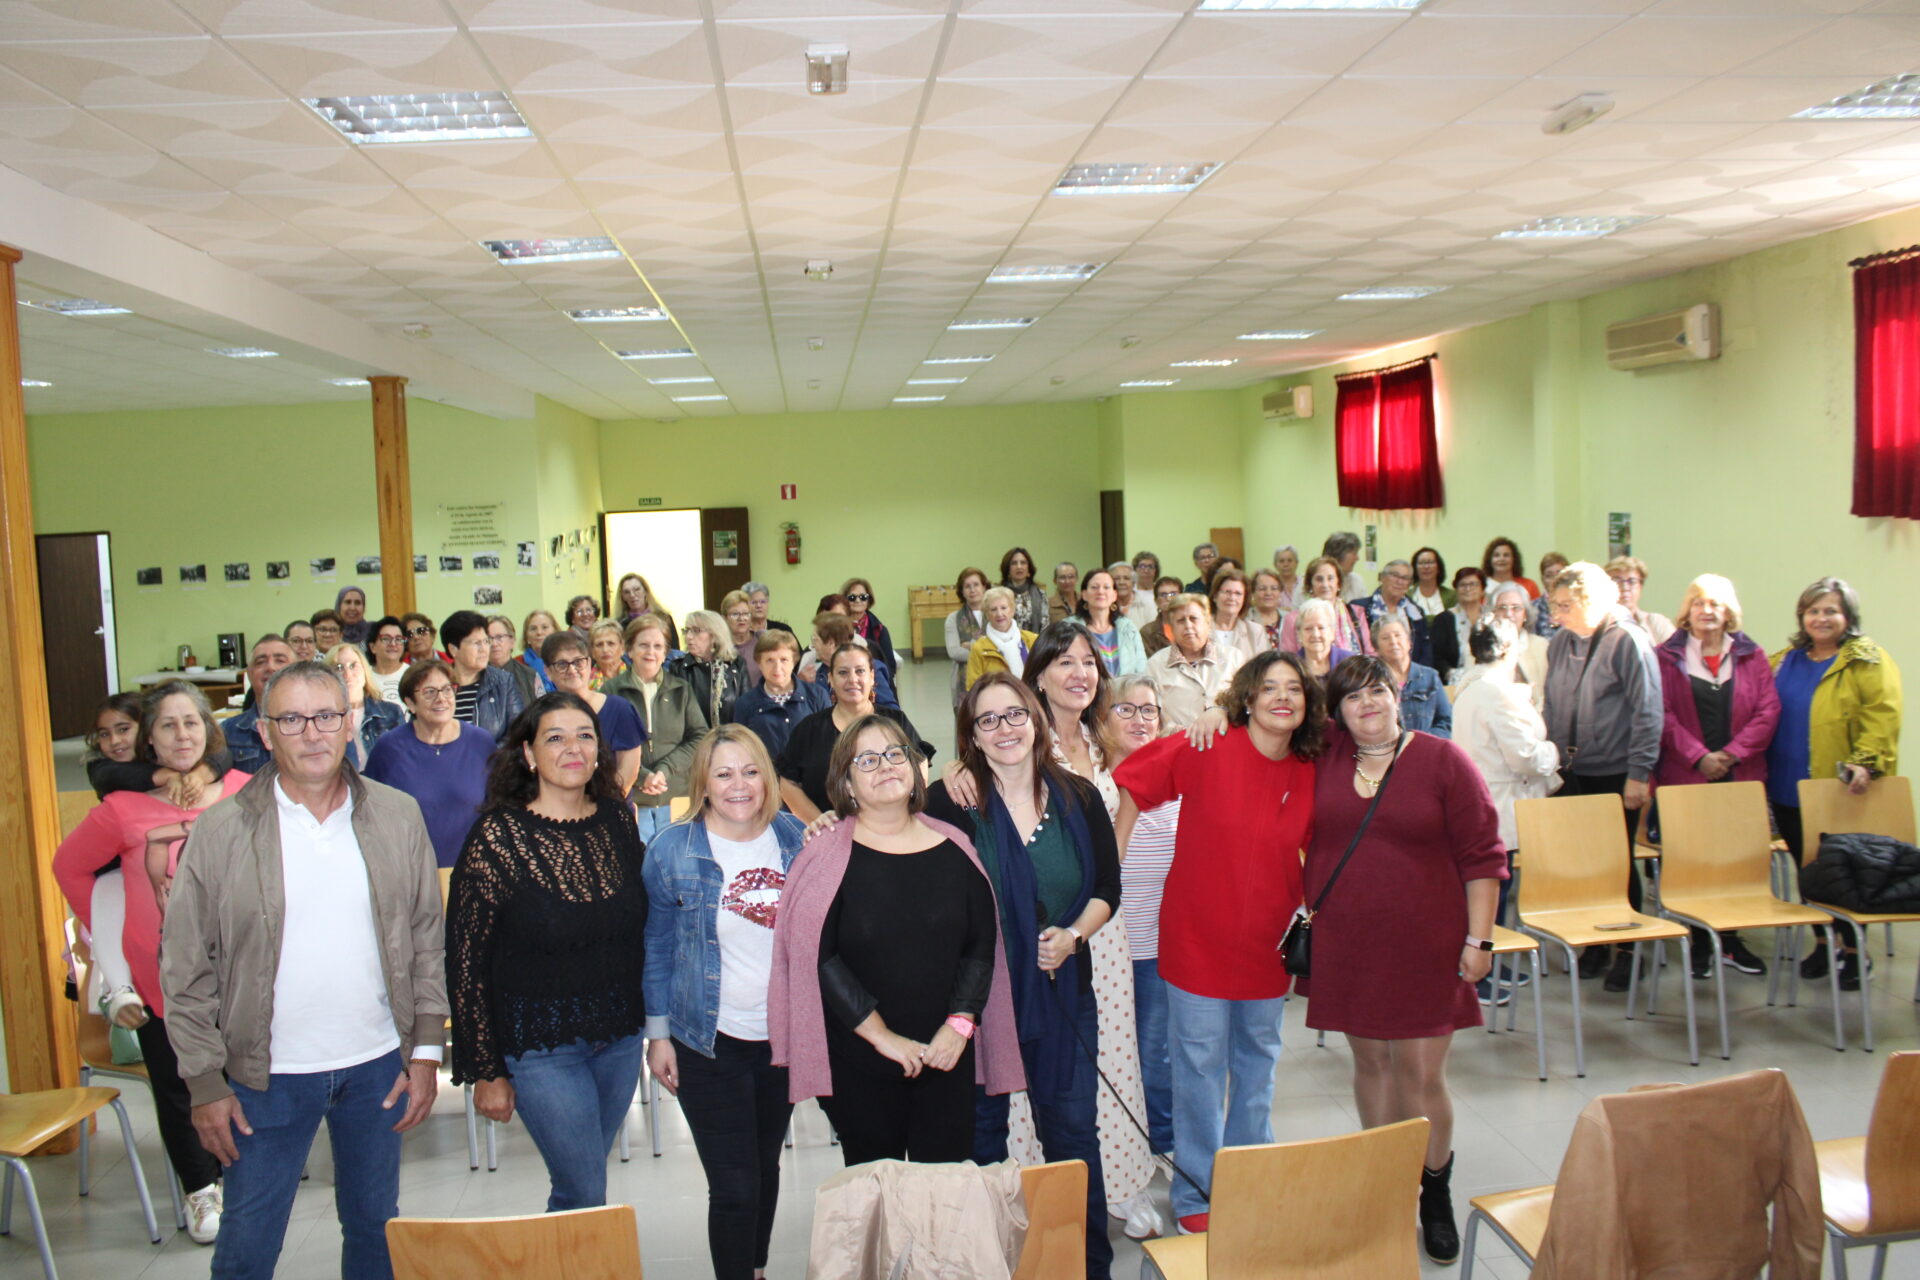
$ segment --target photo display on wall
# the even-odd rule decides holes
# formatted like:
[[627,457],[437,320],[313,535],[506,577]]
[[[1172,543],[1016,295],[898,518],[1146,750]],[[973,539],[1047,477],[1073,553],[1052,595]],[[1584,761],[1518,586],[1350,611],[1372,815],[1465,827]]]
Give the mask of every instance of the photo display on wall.
[[273,581],[288,580],[290,576],[290,561],[268,561],[265,566],[267,579]]
[[358,576],[376,576],[381,574],[382,570],[381,557],[376,555],[357,558],[355,565],[355,571]]

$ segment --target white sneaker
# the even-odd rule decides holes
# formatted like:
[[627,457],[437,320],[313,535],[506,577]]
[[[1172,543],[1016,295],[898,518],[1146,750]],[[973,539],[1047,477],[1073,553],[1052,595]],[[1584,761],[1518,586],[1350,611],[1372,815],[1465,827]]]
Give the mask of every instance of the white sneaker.
[[148,1016],[145,1012],[143,1002],[136,992],[130,987],[121,987],[108,994],[104,1002],[104,1012],[109,1021],[115,1025],[130,1030],[136,1029],[148,1022]]
[[223,1209],[223,1196],[221,1183],[215,1182],[186,1196],[189,1236],[196,1244],[209,1245],[216,1241]]
[[1147,1192],[1141,1192],[1126,1203],[1127,1213],[1123,1230],[1128,1239],[1143,1240],[1159,1237],[1164,1232],[1165,1223]]

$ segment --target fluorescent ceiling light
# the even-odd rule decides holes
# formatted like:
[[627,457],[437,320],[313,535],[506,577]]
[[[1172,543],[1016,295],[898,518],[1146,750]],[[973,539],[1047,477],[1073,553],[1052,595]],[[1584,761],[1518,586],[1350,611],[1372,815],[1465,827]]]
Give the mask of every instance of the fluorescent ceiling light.
[[1795,119],[1903,119],[1920,118],[1920,73],[1908,73],[1876,82],[1864,89],[1794,113]]
[[369,380],[365,378],[343,377],[327,379],[328,384],[337,387],[362,387],[370,385]]
[[1231,366],[1237,363],[1237,359],[1192,359],[1180,361],[1171,362],[1169,367],[1186,368],[1202,368],[1225,367]]
[[694,353],[691,348],[615,351],[617,358],[630,361],[643,360],[687,358],[692,357]]
[[996,330],[1025,328],[1035,323],[1035,317],[1003,318],[965,319],[956,321],[946,326],[950,330]]
[[76,298],[72,299],[20,300],[20,304],[35,309],[71,317],[82,317],[132,314],[130,309],[97,300]]
[[1360,289],[1338,295],[1341,301],[1401,300],[1422,298],[1444,290],[1448,286],[1429,286],[1409,285],[1405,286],[1377,286]]
[[1410,11],[1419,7],[1425,0],[1202,0],[1197,9],[1202,12],[1224,12],[1228,11],[1249,12],[1311,10],[1375,10]]
[[967,355],[963,356],[931,357],[921,363],[931,365],[979,364],[992,361],[995,357],[991,355]]
[[1609,216],[1555,217],[1536,218],[1518,227],[1497,233],[1496,239],[1556,239],[1599,238],[1652,221],[1654,216]]
[[893,397],[893,403],[928,403],[944,401],[945,395],[928,395],[926,396],[899,396]]
[[277,357],[279,353],[269,350],[243,346],[236,347],[206,348],[210,353],[230,358],[241,359],[260,359]]
[[609,237],[562,237],[553,239],[504,241],[483,239],[480,243],[499,260],[510,265],[528,262],[550,263],[619,258],[622,254]]
[[992,268],[987,283],[1016,282],[1059,282],[1082,281],[1092,278],[1104,267],[1105,263],[1085,263],[1058,265],[1006,266]]
[[1091,195],[1184,193],[1192,190],[1220,168],[1216,161],[1194,164],[1154,163],[1075,164],[1068,167],[1051,190],[1053,195]]
[[48,388],[54,385],[50,382],[31,379],[21,379],[20,386],[24,388]]
[[675,385],[712,383],[716,380],[711,376],[675,376],[659,378],[647,378],[649,385]]
[[1119,384],[1122,388],[1143,387],[1162,387],[1175,385],[1180,379],[1141,379],[1137,380],[1125,381]]
[[1322,330],[1288,329],[1277,329],[1250,332],[1237,335],[1239,340],[1260,341],[1293,341],[1309,339],[1320,334]]
[[907,379],[905,385],[912,386],[943,385],[955,385],[964,383],[968,379],[964,377],[937,377]]
[[691,403],[725,401],[729,398],[723,394],[709,394],[705,395],[681,396],[673,398],[675,403]]
[[808,93],[814,95],[844,94],[847,90],[849,49],[843,44],[815,44],[808,47],[806,54]]
[[532,132],[504,92],[449,92],[437,93],[310,98],[302,100],[357,145],[502,139],[532,137]]
[[667,319],[666,312],[660,308],[640,306],[617,308],[585,308],[569,309],[564,313],[572,320],[582,323],[601,323],[655,321]]

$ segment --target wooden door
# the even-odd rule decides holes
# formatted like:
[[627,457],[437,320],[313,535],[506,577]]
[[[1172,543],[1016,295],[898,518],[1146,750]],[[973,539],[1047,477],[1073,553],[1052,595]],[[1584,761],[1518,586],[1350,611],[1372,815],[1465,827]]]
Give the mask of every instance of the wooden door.
[[54,738],[76,737],[91,730],[95,707],[112,691],[109,658],[110,634],[109,595],[103,588],[101,549],[105,534],[38,535],[36,542],[51,727]]
[[1208,540],[1214,543],[1222,557],[1234,559],[1244,567],[1247,565],[1244,547],[1244,536],[1242,527],[1210,528]]
[[1125,544],[1124,491],[1112,490],[1100,492],[1101,539],[1102,543],[1102,565],[1109,565],[1130,559]]
[[717,612],[725,595],[752,580],[750,560],[749,513],[746,507],[703,508],[700,517],[704,607]]

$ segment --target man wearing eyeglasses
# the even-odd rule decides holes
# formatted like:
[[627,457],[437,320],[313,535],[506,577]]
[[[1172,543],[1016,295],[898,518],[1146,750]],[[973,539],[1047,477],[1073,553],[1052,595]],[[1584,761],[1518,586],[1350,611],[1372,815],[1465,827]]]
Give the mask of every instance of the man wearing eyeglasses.
[[427,1116],[436,1094],[447,1000],[443,960],[443,921],[434,853],[417,803],[403,793],[361,777],[347,762],[348,694],[337,672],[317,662],[288,665],[265,684],[255,731],[272,757],[239,792],[204,812],[187,838],[169,901],[160,957],[169,1038],[191,1098],[193,1123],[203,1145],[224,1165],[224,1210],[212,1264],[215,1276],[266,1280],[274,1274],[301,1173],[322,1119],[328,1124],[335,1165],[334,1197],[343,1235],[341,1274],[378,1280],[392,1277],[383,1224],[397,1214],[400,1136]]
[[222,728],[232,759],[232,767],[248,774],[258,773],[269,759],[269,751],[262,743],[257,730],[261,694],[274,674],[296,661],[294,648],[280,635],[268,634],[257,639],[252,648],[247,672],[249,691],[247,704],[240,714],[222,723]]

